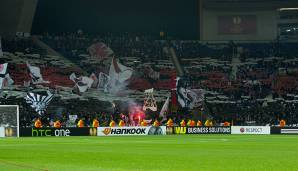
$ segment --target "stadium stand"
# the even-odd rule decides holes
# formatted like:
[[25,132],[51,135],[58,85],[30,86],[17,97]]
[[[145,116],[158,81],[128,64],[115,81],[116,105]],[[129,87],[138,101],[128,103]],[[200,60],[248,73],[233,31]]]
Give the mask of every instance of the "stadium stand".
[[[298,43],[269,42],[265,43],[205,42],[177,40],[169,40],[175,49],[181,63],[191,78],[191,87],[205,90],[205,101],[208,114],[218,123],[232,120],[239,125],[254,123],[259,125],[274,124],[281,118],[287,118],[288,124],[297,123],[296,99],[297,89],[297,53],[294,48]],[[49,80],[50,84],[42,85],[42,88],[47,87],[61,96],[55,100],[64,99],[68,111],[63,111],[65,121],[68,114],[78,114],[84,116],[87,121],[100,117],[100,123],[107,123],[109,119],[95,113],[99,113],[112,112],[100,109],[96,112],[88,111],[87,107],[79,110],[74,107],[77,103],[84,104],[84,99],[76,102],[70,90],[73,84],[69,77],[72,72],[83,74],[75,65],[76,64],[89,74],[93,73],[97,74],[101,72],[108,73],[109,66],[108,59],[94,59],[88,52],[88,47],[97,42],[103,42],[114,51],[114,55],[118,56],[124,65],[132,67],[136,71],[130,81],[128,88],[134,91],[138,91],[138,100],[142,102],[141,91],[154,87],[162,97],[157,98],[160,105],[165,99],[172,83],[172,78],[176,71],[169,58],[164,54],[162,49],[167,42],[163,40],[154,40],[149,37],[132,35],[104,36],[93,36],[82,33],[71,33],[60,35],[44,35],[41,39],[64,56],[73,63],[65,63],[66,59],[58,58],[54,56],[47,55],[45,51],[34,44],[30,38],[17,38],[10,40],[3,39],[4,61],[10,63],[9,72],[16,85],[22,85],[31,78],[26,71],[26,61],[40,67],[45,80]],[[180,114],[186,111],[174,111],[168,115],[178,124],[182,118],[195,117],[188,113]],[[28,127],[34,118],[28,116],[21,124]],[[48,124],[51,120],[50,116],[46,116]],[[90,98],[95,91],[90,90]],[[72,100],[66,99],[64,95],[69,96]],[[106,116],[113,117],[111,113]],[[28,105],[24,104],[29,109]]]

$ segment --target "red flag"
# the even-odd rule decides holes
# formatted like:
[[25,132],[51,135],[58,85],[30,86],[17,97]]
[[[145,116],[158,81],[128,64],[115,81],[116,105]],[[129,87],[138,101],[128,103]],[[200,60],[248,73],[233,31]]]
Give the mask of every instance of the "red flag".
[[105,44],[101,42],[99,42],[94,44],[93,44],[87,49],[90,55],[91,56],[97,58],[102,59],[110,57],[113,53],[112,49],[111,49]]

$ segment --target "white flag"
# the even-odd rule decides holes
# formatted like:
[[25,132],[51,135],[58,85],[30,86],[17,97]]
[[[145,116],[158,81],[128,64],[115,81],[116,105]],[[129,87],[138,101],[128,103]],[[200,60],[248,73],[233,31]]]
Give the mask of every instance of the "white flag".
[[0,90],[1,90],[3,86],[4,78],[2,77],[0,77]]
[[94,81],[93,79],[85,76],[77,77],[76,77],[75,73],[72,73],[70,76],[70,81],[71,79],[74,83],[75,81],[75,87],[77,87],[81,93],[86,92],[88,89],[89,87],[90,89]]
[[5,77],[3,83],[3,87],[7,87],[11,86],[14,82],[13,80],[8,73],[5,75]]
[[167,98],[160,112],[159,118],[160,117],[162,117],[162,121],[160,122],[167,120],[166,113],[169,107],[169,97],[167,97]]
[[0,73],[1,75],[5,75],[7,70],[8,63],[3,63],[5,64],[0,64]]
[[125,87],[125,83],[124,82],[131,78],[133,71],[133,69],[125,66],[117,62],[115,58],[112,58],[112,60],[109,72],[109,81],[107,87],[107,91],[115,93],[116,92],[120,90]]
[[108,75],[102,72],[100,72],[99,75],[98,80],[98,84],[97,88],[106,88],[110,78]]
[[43,78],[40,71],[40,68],[35,66],[31,66],[27,61],[27,66],[30,72],[30,74],[32,81],[33,84],[38,84],[47,83],[51,83],[48,81],[43,80]]
[[112,61],[111,66],[109,72],[110,79],[118,81],[121,83],[122,83],[127,80],[132,76],[132,72],[133,72],[132,68],[127,67],[123,65],[118,62],[117,62],[115,58],[113,58]]

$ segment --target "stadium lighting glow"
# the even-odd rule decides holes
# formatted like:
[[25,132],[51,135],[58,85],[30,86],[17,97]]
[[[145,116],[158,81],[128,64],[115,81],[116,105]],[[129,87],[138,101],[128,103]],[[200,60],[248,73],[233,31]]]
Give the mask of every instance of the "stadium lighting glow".
[[279,11],[287,11],[294,10],[298,10],[298,8],[280,8]]

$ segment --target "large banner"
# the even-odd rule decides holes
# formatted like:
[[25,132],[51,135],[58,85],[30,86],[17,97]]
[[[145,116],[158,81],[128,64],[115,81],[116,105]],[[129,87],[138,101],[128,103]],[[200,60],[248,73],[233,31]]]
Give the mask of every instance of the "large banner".
[[180,127],[174,126],[176,127],[167,127],[167,134],[231,134],[231,127],[216,126],[208,127],[203,126],[201,127]]
[[53,136],[96,136],[97,134],[97,129],[95,128],[90,128],[86,127],[82,128],[69,128],[65,127],[67,128],[20,128],[20,137],[34,137]]
[[165,135],[166,133],[166,126],[161,126],[157,127],[153,126],[149,126],[147,127],[98,127],[97,130],[97,135],[100,136],[122,136],[139,135]]
[[232,126],[231,129],[231,133],[234,134],[270,134],[270,127],[268,126]]
[[256,34],[257,30],[257,19],[255,15],[229,15],[225,16],[218,16],[218,34],[223,35],[231,35],[236,34],[240,35],[251,34]]

